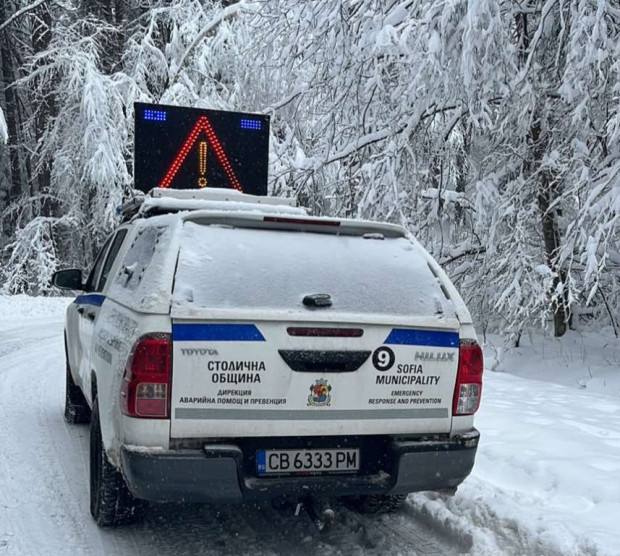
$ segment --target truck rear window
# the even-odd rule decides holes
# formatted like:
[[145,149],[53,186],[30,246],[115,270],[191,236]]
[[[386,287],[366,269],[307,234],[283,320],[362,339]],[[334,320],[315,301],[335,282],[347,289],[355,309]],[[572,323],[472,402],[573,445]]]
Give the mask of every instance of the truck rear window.
[[[406,239],[331,235],[312,233],[202,225],[194,222],[186,222],[183,228],[172,304],[189,308],[240,309],[259,309],[309,313],[313,310],[363,314],[426,316],[442,314],[446,317],[454,317],[453,304],[442,295],[439,285],[418,248]],[[303,297],[314,294],[328,294],[333,302],[331,308],[309,309],[303,305]]]

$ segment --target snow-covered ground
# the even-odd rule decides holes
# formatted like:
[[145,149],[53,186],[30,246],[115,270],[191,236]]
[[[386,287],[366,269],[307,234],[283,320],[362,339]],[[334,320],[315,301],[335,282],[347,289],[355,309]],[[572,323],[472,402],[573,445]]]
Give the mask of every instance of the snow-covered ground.
[[570,333],[559,341],[542,335],[524,336],[519,349],[506,349],[500,337],[490,336],[485,347],[487,366],[482,407],[476,419],[482,438],[474,471],[454,497],[429,493],[412,494],[405,509],[397,515],[367,518],[341,508],[336,526],[330,534],[321,536],[307,519],[288,517],[269,508],[156,505],[143,524],[111,531],[99,530],[88,513],[88,427],[67,425],[62,418],[64,395],[64,360],[62,344],[62,323],[68,299],[0,297],[0,555],[61,554],[212,554],[355,554],[582,555],[620,555],[620,342],[610,332]]

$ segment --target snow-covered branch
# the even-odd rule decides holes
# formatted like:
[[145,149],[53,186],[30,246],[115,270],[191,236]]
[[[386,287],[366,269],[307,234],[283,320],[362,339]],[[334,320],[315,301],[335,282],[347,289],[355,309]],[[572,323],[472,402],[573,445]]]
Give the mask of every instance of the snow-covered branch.
[[327,165],[348,157],[360,150],[373,144],[384,140],[393,135],[394,132],[391,129],[387,128],[377,132],[366,134],[337,152],[327,157],[323,164]]
[[218,12],[216,16],[211,19],[195,37],[182,55],[170,80],[171,85],[175,84],[189,57],[199,44],[223,22],[228,19],[232,18],[243,12],[250,12],[256,9],[255,4],[249,4],[242,0],[240,2],[233,4]]
[[50,0],[35,0],[33,3],[20,9],[9,17],[4,22],[0,23],[0,32],[14,21],[23,15],[33,10],[49,1]]
[[7,124],[1,106],[0,108],[0,143],[2,143],[6,144],[8,140],[8,133]]

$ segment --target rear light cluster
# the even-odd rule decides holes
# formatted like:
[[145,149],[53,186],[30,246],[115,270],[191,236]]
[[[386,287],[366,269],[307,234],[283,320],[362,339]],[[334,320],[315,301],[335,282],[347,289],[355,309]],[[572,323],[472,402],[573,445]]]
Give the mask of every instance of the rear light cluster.
[[302,225],[321,226],[340,227],[340,221],[324,220],[318,219],[314,220],[301,218],[275,217],[265,216],[263,219],[264,222],[285,224]]
[[320,328],[298,327],[287,327],[287,332],[290,336],[307,337],[361,337],[364,333],[364,329],[344,328]]
[[474,340],[461,340],[459,348],[459,358],[456,385],[453,402],[453,415],[470,415],[475,413],[479,407],[480,403],[482,387],[483,363],[483,355],[480,347]]
[[156,333],[140,337],[132,349],[123,377],[120,396],[121,408],[122,413],[130,417],[145,418],[169,418],[171,378],[171,335],[162,333]]

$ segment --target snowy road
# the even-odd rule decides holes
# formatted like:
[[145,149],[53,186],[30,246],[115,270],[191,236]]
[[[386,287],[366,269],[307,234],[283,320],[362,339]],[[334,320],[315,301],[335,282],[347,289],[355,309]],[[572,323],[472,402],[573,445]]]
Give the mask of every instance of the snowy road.
[[339,507],[337,523],[331,533],[321,536],[308,518],[287,517],[270,508],[172,505],[154,505],[143,524],[111,531],[99,529],[90,518],[88,495],[88,426],[69,425],[63,421],[64,385],[64,357],[62,345],[62,322],[67,300],[0,296],[0,556],[61,555],[195,555],[337,555],[598,556],[620,556],[620,481],[620,340],[601,332],[586,334],[572,333],[559,340],[537,335],[533,342],[494,361],[495,347],[486,346],[487,367],[509,372],[486,372],[482,407],[475,420],[483,435],[473,472],[454,497],[428,493],[411,494],[403,511],[395,515],[369,518]]
[[17,321],[13,326],[4,319],[0,327],[0,447],[0,554],[21,555],[43,554],[56,555],[142,554],[146,555],[219,554],[370,554],[446,555],[466,552],[467,548],[430,529],[416,518],[414,507],[410,505],[400,514],[380,517],[367,517],[342,509],[335,527],[329,534],[321,535],[307,518],[287,517],[270,508],[157,505],[152,508],[144,524],[111,531],[101,531],[90,518],[88,503],[88,426],[69,425],[63,421],[64,383],[64,357],[62,347],[62,311],[58,316]]

